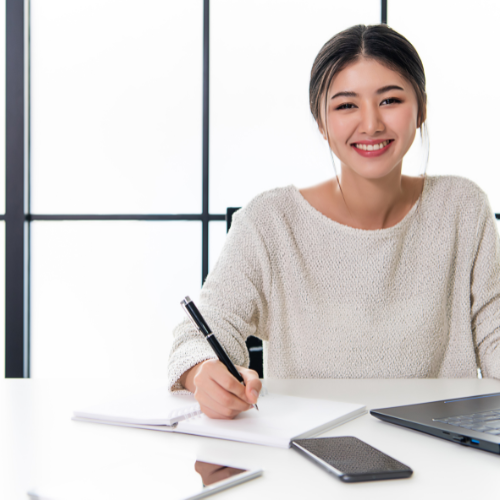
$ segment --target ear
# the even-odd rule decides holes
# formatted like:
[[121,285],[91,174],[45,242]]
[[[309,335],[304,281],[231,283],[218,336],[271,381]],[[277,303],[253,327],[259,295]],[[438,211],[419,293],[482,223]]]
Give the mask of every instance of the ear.
[[426,108],[424,108],[423,112],[418,114],[417,121],[417,128],[421,128],[426,119]]
[[327,140],[327,136],[324,128],[318,121],[318,128],[320,132],[324,139],[325,140]]

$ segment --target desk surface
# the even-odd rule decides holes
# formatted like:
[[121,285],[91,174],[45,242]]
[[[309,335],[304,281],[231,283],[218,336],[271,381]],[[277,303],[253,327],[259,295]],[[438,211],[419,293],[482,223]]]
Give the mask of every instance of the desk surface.
[[[44,484],[91,477],[95,472],[126,457],[145,463],[164,453],[219,463],[243,467],[263,468],[264,476],[220,493],[213,497],[221,500],[234,498],[237,492],[238,499],[297,498],[374,498],[386,499],[459,498],[473,498],[496,491],[500,456],[456,444],[380,421],[368,414],[322,435],[327,436],[353,435],[369,443],[411,467],[415,471],[411,479],[367,483],[345,484],[334,478],[290,449],[280,449],[193,436],[75,422],[70,419],[74,409],[90,404],[108,395],[137,389],[142,382],[128,382],[128,389],[117,381],[45,380],[0,380],[0,499],[26,500],[28,489]],[[363,403],[367,405],[368,409],[500,391],[500,381],[482,379],[444,380],[267,380],[269,390],[287,394]],[[176,474],[175,467],[165,471],[165,480],[168,485],[168,474]]]

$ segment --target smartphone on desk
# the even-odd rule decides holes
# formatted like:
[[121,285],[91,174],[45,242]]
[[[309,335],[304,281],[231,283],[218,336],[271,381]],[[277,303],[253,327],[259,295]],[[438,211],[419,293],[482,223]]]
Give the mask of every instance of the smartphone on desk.
[[323,468],[345,482],[353,482],[403,478],[410,477],[413,473],[412,469],[368,444],[352,436],[345,437],[333,437],[302,439],[292,441],[292,447]]

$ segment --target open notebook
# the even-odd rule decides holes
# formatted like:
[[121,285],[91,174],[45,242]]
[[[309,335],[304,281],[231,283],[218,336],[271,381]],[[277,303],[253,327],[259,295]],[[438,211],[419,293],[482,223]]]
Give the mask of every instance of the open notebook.
[[278,447],[289,447],[291,440],[314,436],[366,413],[365,405],[289,396],[269,392],[258,400],[259,411],[252,409],[242,413],[232,420],[221,420],[211,419],[202,413],[193,395],[173,395],[168,393],[166,388],[159,388],[114,401],[110,400],[91,408],[74,412],[73,420],[97,423],[102,423],[155,430],[190,434]]

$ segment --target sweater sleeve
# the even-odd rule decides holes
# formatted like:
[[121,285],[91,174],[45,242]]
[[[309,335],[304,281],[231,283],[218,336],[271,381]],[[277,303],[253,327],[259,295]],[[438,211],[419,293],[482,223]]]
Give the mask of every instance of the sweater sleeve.
[[[234,364],[248,367],[249,357],[245,342],[248,336],[253,335],[266,339],[263,326],[266,322],[267,310],[267,299],[271,278],[269,258],[264,241],[250,215],[245,207],[234,214],[233,221],[217,263],[208,276],[202,288],[197,306],[212,330]],[[186,371],[202,361],[216,357],[209,344],[186,317],[173,331],[174,341],[170,354],[168,369],[169,391],[186,391],[178,379]]]
[[485,196],[485,200],[478,224],[477,233],[478,246],[472,268],[471,285],[471,310],[472,330],[476,347],[478,363],[484,377],[500,379],[500,242],[494,215]]

